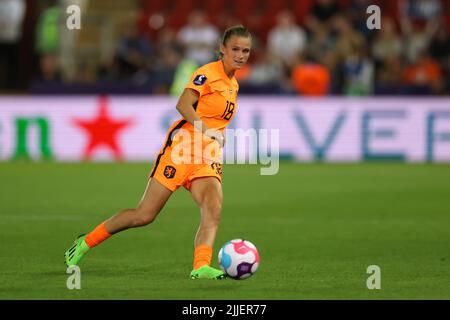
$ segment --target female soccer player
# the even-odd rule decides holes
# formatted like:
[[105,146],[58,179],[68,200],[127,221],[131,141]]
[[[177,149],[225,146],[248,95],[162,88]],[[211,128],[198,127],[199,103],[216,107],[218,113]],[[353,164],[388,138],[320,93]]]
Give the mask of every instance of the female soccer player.
[[224,130],[235,113],[237,92],[239,87],[234,75],[236,70],[241,69],[249,58],[251,47],[251,35],[247,29],[240,25],[225,30],[220,46],[220,60],[205,65],[196,70],[179,99],[176,107],[183,118],[174,123],[169,130],[166,140],[153,166],[145,192],[137,208],[123,210],[97,226],[93,231],[76,239],[73,245],[65,252],[65,261],[68,266],[77,265],[88,251],[113,235],[126,229],[148,225],[155,219],[173,192],[182,186],[189,190],[195,202],[201,210],[201,221],[195,237],[193,270],[190,274],[191,279],[221,279],[225,277],[223,272],[210,266],[213,248],[220,219],[223,196],[221,183],[222,169],[220,152],[225,143]]

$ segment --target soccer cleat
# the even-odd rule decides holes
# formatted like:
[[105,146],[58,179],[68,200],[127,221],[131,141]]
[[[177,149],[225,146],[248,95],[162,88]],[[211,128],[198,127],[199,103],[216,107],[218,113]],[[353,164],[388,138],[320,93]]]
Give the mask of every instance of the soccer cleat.
[[220,270],[214,268],[209,266],[210,265],[205,265],[195,270],[192,270],[190,274],[190,278],[193,279],[225,279],[226,277],[225,273]]
[[89,248],[84,240],[85,239],[85,235],[80,235],[74,242],[74,243],[65,253],[65,262],[68,267],[73,266],[78,264],[85,254],[89,249]]

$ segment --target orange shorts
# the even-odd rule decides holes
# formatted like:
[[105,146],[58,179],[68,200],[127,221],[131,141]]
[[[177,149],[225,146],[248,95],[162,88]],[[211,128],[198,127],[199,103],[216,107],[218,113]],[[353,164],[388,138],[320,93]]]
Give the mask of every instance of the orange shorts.
[[221,183],[222,179],[222,164],[218,161],[211,161],[199,163],[173,163],[172,156],[173,147],[171,133],[175,130],[183,125],[183,121],[176,126],[173,125],[167,137],[166,142],[157,157],[155,163],[149,176],[149,178],[153,178],[172,191],[176,190],[182,186],[189,190],[194,179],[205,177],[216,177]]
[[210,164],[205,163],[197,164],[174,164],[170,157],[171,148],[169,147],[157,158],[149,177],[155,179],[173,192],[182,186],[189,190],[190,190],[191,184],[194,179],[204,177],[216,177],[221,183],[222,179],[222,166],[219,162],[214,162]]

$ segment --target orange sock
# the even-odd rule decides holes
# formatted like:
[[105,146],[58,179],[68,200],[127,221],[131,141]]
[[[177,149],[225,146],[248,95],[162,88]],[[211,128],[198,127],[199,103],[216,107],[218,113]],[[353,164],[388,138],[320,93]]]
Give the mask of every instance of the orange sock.
[[93,231],[86,235],[85,240],[86,243],[89,248],[95,247],[96,246],[102,242],[110,237],[112,235],[106,230],[105,226],[105,222],[103,222],[94,229]]
[[212,256],[212,247],[204,244],[200,245],[195,248],[194,257],[194,266],[193,264],[194,270],[195,270],[203,266],[204,265],[210,265]]

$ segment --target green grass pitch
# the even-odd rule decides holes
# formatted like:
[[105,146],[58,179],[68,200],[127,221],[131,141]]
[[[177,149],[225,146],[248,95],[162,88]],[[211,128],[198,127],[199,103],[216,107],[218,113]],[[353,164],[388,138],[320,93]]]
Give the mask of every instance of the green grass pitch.
[[[336,164],[297,164],[283,161],[276,176],[259,176],[259,166],[237,165],[224,167],[224,203],[221,223],[214,251],[213,265],[217,266],[217,252],[222,244],[234,238],[247,238],[258,247],[262,263],[256,274],[248,280],[194,281],[188,278],[192,266],[193,240],[199,221],[199,212],[187,192],[182,188],[174,194],[155,222],[147,227],[129,230],[114,236],[103,244],[89,252],[81,264],[81,290],[67,290],[66,283],[68,276],[62,255],[77,235],[91,230],[99,223],[121,209],[135,206],[143,192],[151,165],[123,163],[110,164],[0,163],[0,299],[292,299],[450,299],[450,165],[411,165],[396,163]],[[366,285],[369,265],[378,265],[381,269],[381,290],[369,290]]]

